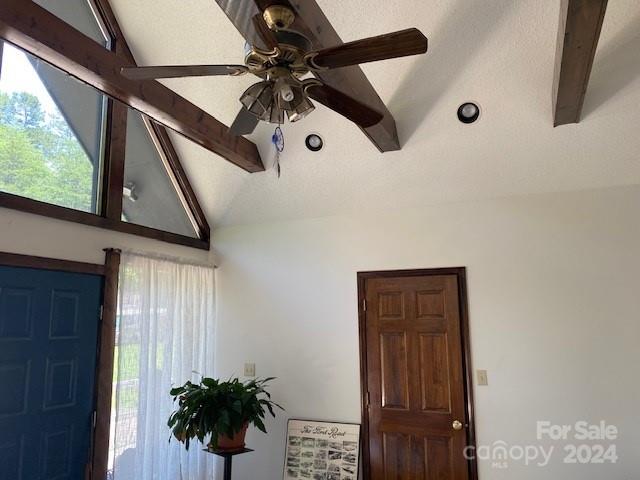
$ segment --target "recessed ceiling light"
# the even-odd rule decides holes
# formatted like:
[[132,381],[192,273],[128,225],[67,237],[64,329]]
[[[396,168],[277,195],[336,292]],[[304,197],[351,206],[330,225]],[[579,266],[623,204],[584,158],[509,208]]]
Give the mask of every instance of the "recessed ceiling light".
[[458,119],[463,123],[468,124],[475,122],[479,118],[480,114],[480,109],[478,105],[474,103],[470,102],[463,103],[458,109],[457,112]]
[[308,135],[305,140],[305,144],[308,149],[315,152],[320,151],[323,147],[323,139],[317,134],[313,133]]

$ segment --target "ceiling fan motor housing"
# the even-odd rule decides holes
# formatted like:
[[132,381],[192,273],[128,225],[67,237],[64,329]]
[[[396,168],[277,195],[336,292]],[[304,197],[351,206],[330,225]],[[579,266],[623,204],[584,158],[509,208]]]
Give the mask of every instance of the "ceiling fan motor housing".
[[293,31],[279,31],[274,33],[278,41],[278,48],[274,51],[266,51],[255,47],[247,43],[245,46],[244,57],[245,63],[252,73],[263,78],[267,78],[267,71],[275,66],[279,66],[287,68],[294,77],[299,78],[305,75],[310,71],[304,61],[305,55],[311,48],[311,43],[305,36]]

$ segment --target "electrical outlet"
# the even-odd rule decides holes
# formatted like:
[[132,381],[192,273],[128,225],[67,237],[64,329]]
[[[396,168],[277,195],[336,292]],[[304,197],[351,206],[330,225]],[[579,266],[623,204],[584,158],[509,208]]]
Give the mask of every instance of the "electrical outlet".
[[477,370],[477,385],[480,386],[488,386],[488,378],[487,371],[485,370]]
[[253,363],[245,363],[244,368],[244,376],[247,377],[255,377],[256,373],[255,372],[255,364]]

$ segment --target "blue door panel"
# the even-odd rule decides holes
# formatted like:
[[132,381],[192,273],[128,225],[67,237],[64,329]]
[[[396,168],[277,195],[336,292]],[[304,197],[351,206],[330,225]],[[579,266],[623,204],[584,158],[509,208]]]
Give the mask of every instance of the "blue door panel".
[[102,295],[102,280],[100,276],[22,268],[0,267],[0,383],[2,390],[0,397],[0,480],[84,480],[91,442],[91,421],[94,408],[94,387],[100,304]]

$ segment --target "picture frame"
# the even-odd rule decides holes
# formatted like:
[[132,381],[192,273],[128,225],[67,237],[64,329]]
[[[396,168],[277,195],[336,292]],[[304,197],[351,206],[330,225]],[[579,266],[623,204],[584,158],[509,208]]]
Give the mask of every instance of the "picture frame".
[[283,480],[357,480],[359,471],[360,447],[360,424],[314,420],[294,419],[289,419],[287,425],[285,456],[283,472]]

